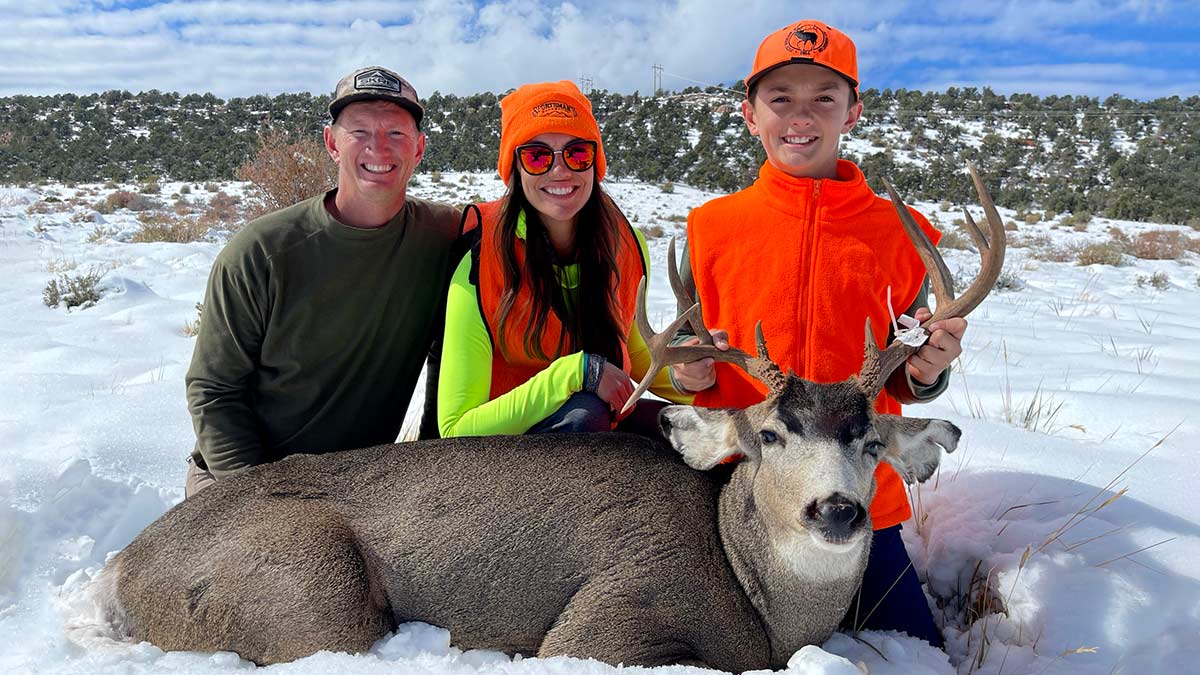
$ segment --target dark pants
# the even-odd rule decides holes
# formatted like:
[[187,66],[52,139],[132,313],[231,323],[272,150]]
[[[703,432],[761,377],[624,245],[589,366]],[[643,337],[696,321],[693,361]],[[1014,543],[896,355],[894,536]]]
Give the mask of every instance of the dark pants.
[[859,595],[853,602],[841,625],[848,630],[895,630],[924,640],[941,650],[945,648],[942,636],[934,621],[918,577],[900,535],[901,526],[897,525],[874,532],[866,570]]
[[[576,392],[559,409],[529,429],[526,434],[582,432],[606,432],[613,429],[611,411],[608,403],[595,394],[588,392]],[[668,405],[664,401],[638,400],[632,412],[615,427],[617,431],[637,434],[665,442],[658,421],[658,412]]]

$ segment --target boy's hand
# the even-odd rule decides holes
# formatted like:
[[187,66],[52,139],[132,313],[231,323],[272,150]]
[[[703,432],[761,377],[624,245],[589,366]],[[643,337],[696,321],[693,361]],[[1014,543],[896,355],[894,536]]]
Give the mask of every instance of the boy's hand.
[[[671,366],[673,376],[676,383],[690,393],[694,393],[710,388],[715,382],[715,374],[714,361],[710,356],[696,361],[682,364],[675,364]],[[714,346],[721,351],[726,351],[729,347],[727,330],[716,329],[710,331],[714,341]],[[677,346],[690,346],[700,344],[700,338],[692,337]]]
[[[961,341],[967,327],[967,321],[963,318],[951,318],[936,322],[927,327],[930,336],[926,343],[912,356],[907,361],[908,374],[917,382],[927,385],[933,384],[941,373],[962,353]],[[915,319],[921,323],[933,316],[928,308],[917,309]]]

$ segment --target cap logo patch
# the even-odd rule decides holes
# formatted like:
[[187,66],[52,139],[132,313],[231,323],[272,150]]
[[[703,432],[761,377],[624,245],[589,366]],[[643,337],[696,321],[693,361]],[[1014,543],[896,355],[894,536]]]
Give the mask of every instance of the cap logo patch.
[[381,70],[371,70],[360,74],[355,77],[355,89],[362,90],[389,90],[397,93],[401,93],[401,85],[400,81]]
[[829,40],[827,32],[816,24],[808,23],[800,23],[786,36],[785,47],[788,51],[797,53],[803,56],[807,56],[824,51],[828,44]]
[[539,117],[572,118],[578,117],[578,110],[573,106],[564,102],[554,101],[550,101],[535,106],[532,111],[532,117]]

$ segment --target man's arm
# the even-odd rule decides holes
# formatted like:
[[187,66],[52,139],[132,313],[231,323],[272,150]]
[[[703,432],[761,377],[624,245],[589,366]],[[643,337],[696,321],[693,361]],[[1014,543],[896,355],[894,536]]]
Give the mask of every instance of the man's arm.
[[250,263],[244,260],[227,261],[222,254],[215,263],[207,286],[201,323],[191,363],[185,379],[188,405],[197,437],[197,447],[209,471],[219,479],[235,471],[265,462],[265,450],[251,403],[252,392],[266,321],[265,291],[251,280],[246,273]]

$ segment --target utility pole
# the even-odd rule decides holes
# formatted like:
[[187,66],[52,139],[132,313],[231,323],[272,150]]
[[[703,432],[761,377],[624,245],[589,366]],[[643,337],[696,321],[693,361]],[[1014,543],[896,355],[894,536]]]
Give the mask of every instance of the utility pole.
[[652,67],[654,78],[654,96],[659,96],[662,91],[662,77],[663,67],[659,64],[654,64]]
[[592,77],[584,76],[580,76],[580,87],[582,91],[585,95],[591,93],[593,81]]

